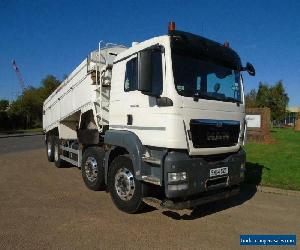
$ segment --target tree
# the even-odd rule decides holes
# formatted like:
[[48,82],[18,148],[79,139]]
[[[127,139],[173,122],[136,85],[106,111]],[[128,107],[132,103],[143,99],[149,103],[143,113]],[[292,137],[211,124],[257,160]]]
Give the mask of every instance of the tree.
[[37,126],[41,126],[42,117],[42,113],[43,103],[48,96],[59,86],[60,82],[57,78],[51,75],[47,75],[41,82],[41,87],[36,88],[31,86],[27,88],[23,91],[22,95],[17,98],[11,105],[9,109],[9,113],[11,117],[18,117],[19,120],[26,120],[26,128],[34,127]]
[[258,107],[267,107],[271,108],[270,105],[270,91],[271,87],[267,84],[260,82],[257,94],[256,102]]
[[43,101],[58,87],[61,83],[62,82],[55,77],[56,76],[51,75],[47,75],[43,80],[42,78],[41,96],[43,100]]
[[256,99],[257,97],[257,93],[255,89],[252,89],[249,93],[245,95],[245,100],[246,108],[253,108],[257,107]]
[[280,121],[284,119],[286,115],[286,110],[288,105],[289,99],[288,95],[285,91],[282,81],[278,81],[270,90],[270,106],[272,110],[271,115],[273,120],[275,120]]
[[0,111],[6,111],[9,105],[9,101],[5,99],[1,99],[0,102]]
[[269,107],[271,111],[271,117],[272,121],[279,121],[283,120],[286,114],[286,110],[289,100],[289,98],[287,94],[283,85],[283,82],[280,80],[272,86],[262,83],[259,84],[259,87],[256,98],[256,103],[257,107]]

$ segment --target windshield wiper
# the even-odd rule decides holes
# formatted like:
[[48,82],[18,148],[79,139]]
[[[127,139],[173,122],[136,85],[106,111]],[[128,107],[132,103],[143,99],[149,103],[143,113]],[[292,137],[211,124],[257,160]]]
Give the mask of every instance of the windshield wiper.
[[196,92],[195,94],[194,92],[193,98],[194,96],[194,101],[197,101],[197,103],[200,98],[201,98],[209,100],[222,100],[218,98],[207,94],[202,92]]
[[224,101],[229,102],[237,103],[241,103],[242,102],[232,97],[225,97]]
[[193,98],[194,96],[194,101],[198,101],[201,98],[209,100],[214,100],[227,102],[231,102],[239,104],[242,102],[232,97],[218,98],[217,96],[213,96],[202,92],[196,92],[195,94],[194,92]]

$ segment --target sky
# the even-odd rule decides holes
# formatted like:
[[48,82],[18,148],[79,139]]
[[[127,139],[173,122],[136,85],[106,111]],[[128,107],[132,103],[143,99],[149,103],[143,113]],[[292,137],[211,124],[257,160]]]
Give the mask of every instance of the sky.
[[176,22],[176,28],[203,36],[219,42],[229,41],[230,45],[240,56],[243,64],[250,62],[256,67],[256,77],[251,77],[243,73],[246,92],[254,88],[258,88],[259,82],[274,84],[277,80],[282,80],[290,98],[289,106],[300,106],[300,1],[294,0],[278,1],[266,0],[239,1],[235,0],[225,1],[179,0],[165,1],[147,0],[117,1],[91,0],[87,1],[65,0],[56,1],[50,0],[0,0],[0,99],[4,98],[12,100],[22,92],[16,75],[12,68],[11,61],[16,60],[25,81],[26,85],[39,86],[46,75],[52,74],[61,79],[72,71],[92,50],[96,49],[100,40],[130,46],[133,41],[140,42],[155,36],[166,34],[168,22],[172,20]]

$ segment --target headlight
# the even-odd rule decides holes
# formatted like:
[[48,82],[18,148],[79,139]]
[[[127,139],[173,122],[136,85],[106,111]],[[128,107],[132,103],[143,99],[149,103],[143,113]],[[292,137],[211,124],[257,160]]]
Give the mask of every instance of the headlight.
[[168,173],[168,182],[171,183],[171,182],[186,181],[187,179],[187,173],[185,172],[178,172],[176,173]]

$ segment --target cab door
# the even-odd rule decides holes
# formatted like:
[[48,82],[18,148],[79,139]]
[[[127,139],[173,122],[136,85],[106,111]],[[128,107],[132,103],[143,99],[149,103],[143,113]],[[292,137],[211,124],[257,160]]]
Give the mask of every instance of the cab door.
[[163,92],[163,68],[162,59],[163,55],[161,49],[151,49],[151,71],[149,75],[151,79],[151,93],[146,93],[140,90],[139,77],[139,71],[141,71],[139,64],[139,58],[138,54],[131,56],[133,57],[128,58],[125,64],[124,93],[122,100],[126,117],[126,124],[124,125],[124,129],[129,130],[138,135],[141,140],[143,140],[143,144],[153,145],[157,145],[157,143],[161,143],[162,133],[165,133],[164,118],[161,113],[162,109],[156,105],[156,100]]

